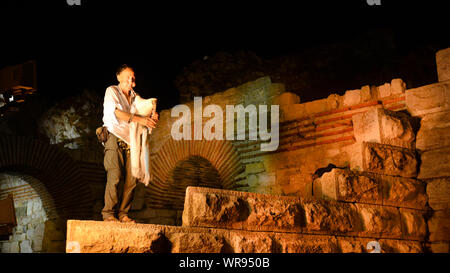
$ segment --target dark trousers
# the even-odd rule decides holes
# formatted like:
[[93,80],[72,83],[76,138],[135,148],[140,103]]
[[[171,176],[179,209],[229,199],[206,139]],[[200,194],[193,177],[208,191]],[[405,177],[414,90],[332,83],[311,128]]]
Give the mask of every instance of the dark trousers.
[[130,151],[118,144],[118,138],[110,132],[107,141],[105,145],[104,166],[107,173],[107,181],[104,199],[105,205],[102,211],[103,220],[114,215],[118,208],[118,217],[120,218],[127,215],[129,210],[130,210],[133,197],[134,190],[136,186],[136,178],[131,175],[131,170]]

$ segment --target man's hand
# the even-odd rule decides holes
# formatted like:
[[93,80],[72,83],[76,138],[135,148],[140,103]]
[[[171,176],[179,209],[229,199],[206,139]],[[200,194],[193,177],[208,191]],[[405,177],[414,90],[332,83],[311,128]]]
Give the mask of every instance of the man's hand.
[[152,116],[151,118],[156,122],[160,121],[159,120],[159,116],[157,112],[155,112]]
[[153,118],[140,116],[138,118],[138,123],[149,128],[156,128],[156,122]]

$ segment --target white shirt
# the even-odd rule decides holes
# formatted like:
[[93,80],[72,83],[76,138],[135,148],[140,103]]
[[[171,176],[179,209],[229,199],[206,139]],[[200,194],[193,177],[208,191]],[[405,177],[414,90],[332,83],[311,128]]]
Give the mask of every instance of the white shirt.
[[107,88],[105,94],[103,108],[103,126],[107,127],[108,131],[124,141],[128,144],[130,144],[130,131],[129,122],[118,119],[115,114],[115,109],[118,109],[128,113],[130,113],[131,106],[132,105],[137,94],[132,90],[130,91],[131,101],[131,105],[129,104],[125,96],[118,85],[114,85]]

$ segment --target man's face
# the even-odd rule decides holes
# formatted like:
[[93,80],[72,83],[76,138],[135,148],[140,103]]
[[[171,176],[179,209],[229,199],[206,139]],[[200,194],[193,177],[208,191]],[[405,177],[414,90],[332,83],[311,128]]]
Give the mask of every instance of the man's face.
[[133,70],[129,68],[127,68],[121,72],[117,77],[118,80],[123,91],[127,92],[134,88],[136,84],[135,83],[135,78]]

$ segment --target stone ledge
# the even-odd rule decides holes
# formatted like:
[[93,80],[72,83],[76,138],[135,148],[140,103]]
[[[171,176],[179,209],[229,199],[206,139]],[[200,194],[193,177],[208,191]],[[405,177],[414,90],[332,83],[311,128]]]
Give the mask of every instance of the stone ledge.
[[234,229],[241,230],[298,233],[303,234],[336,235],[398,239],[423,240],[426,235],[424,211],[413,209],[400,209],[396,207],[365,204],[357,204],[297,197],[242,192],[195,187],[187,187],[183,216],[183,226]]
[[406,106],[409,113],[413,116],[421,116],[432,113],[448,110],[450,109],[450,81],[440,83],[436,83],[412,89],[406,90]]
[[379,242],[382,253],[401,252],[399,253],[423,252],[422,243],[417,241],[382,239],[315,235],[268,232],[256,232],[220,229],[189,227],[169,226],[146,224],[130,224],[95,221],[68,220],[67,225],[67,236],[66,253],[161,253],[165,252],[180,253],[313,253],[368,252],[367,247],[368,243],[375,240]]

